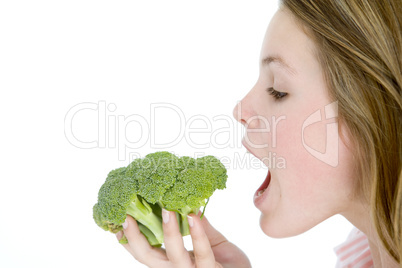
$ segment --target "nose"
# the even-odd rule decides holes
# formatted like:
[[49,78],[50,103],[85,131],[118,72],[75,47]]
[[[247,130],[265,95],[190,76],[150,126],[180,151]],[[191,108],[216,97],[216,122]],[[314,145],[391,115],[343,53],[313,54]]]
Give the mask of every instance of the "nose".
[[242,119],[242,115],[241,110],[242,104],[240,100],[236,105],[233,110],[233,116],[236,120],[237,121],[244,125],[246,124],[244,123],[246,123],[244,119]]
[[254,125],[255,124],[250,121],[256,121],[254,120],[249,120],[256,116],[256,113],[253,107],[250,96],[251,91],[250,93],[237,103],[233,110],[233,115],[236,120],[243,125],[246,126],[250,127],[251,126],[246,124],[250,124],[250,123]]

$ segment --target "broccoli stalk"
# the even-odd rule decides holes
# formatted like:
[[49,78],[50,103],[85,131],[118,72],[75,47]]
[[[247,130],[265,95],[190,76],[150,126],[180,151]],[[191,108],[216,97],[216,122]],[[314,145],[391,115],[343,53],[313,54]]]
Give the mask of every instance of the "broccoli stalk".
[[[131,216],[144,226],[141,227],[143,234],[146,227],[153,235],[151,244],[158,245],[163,243],[163,237],[162,221],[161,216],[158,216],[158,214],[161,214],[157,212],[158,206],[153,206],[154,208],[139,196],[135,196],[135,198],[130,204],[127,208],[126,213]],[[150,235],[148,232],[147,237]]]
[[189,225],[187,215],[192,214],[198,214],[199,209],[198,208],[196,209],[191,208],[188,206],[184,207],[186,208],[182,208],[180,212],[176,212],[176,215],[179,226],[180,231],[183,237],[184,236],[191,234],[190,233]]
[[[96,223],[103,229],[116,233],[122,229],[122,224],[128,215],[132,216],[138,223],[140,231],[144,234],[150,244],[157,247],[163,243],[162,208],[175,212],[182,236],[190,234],[187,215],[192,213],[197,214],[201,207],[205,207],[210,197],[216,189],[224,189],[227,177],[226,169],[218,159],[212,156],[208,156],[196,159],[188,157],[178,157],[168,152],[158,152],[148,155],[142,159],[136,159],[129,166],[116,169],[110,172],[105,182],[101,187],[98,194],[98,203],[93,206],[93,216]],[[127,244],[127,239],[123,237],[119,242]]]
[[[161,212],[162,204],[158,203],[159,204],[153,205],[148,203],[140,197],[136,196],[132,203],[127,207],[126,213],[134,218],[138,223],[140,231],[144,234],[150,244],[155,247],[160,247],[164,240],[164,237],[162,225],[162,219]],[[183,236],[189,235],[190,232],[187,215],[193,213],[198,214],[199,209],[195,210],[187,206],[186,208],[181,209],[181,212],[175,212],[180,232]],[[124,244],[128,242],[124,235],[119,241],[119,242]]]

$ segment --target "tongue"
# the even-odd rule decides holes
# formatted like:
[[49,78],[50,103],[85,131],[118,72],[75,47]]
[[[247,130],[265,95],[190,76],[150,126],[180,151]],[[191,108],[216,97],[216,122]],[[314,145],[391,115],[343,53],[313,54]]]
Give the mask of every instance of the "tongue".
[[265,190],[268,186],[270,182],[271,176],[271,174],[269,170],[268,171],[266,178],[260,187],[258,188],[257,192]]

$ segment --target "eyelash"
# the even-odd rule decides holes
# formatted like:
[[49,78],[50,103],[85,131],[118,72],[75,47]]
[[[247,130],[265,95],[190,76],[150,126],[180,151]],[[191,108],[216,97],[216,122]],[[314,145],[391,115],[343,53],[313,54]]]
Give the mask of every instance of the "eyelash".
[[285,92],[281,92],[277,91],[272,87],[271,87],[267,89],[268,93],[276,99],[274,100],[278,100],[281,99],[287,95],[287,93]]

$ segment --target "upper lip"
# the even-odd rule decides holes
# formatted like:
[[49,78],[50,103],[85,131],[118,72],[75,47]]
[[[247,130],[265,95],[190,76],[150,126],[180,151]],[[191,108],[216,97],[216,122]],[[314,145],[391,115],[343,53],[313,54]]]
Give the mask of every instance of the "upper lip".
[[251,153],[254,157],[258,158],[261,162],[263,162],[261,158],[256,155],[246,144],[245,140],[243,138],[242,144],[246,149],[249,153]]

